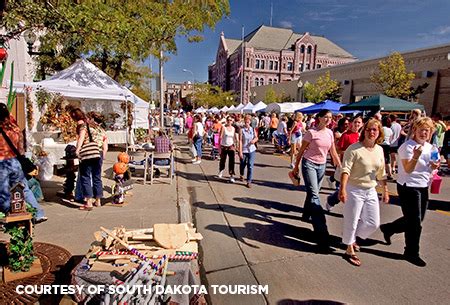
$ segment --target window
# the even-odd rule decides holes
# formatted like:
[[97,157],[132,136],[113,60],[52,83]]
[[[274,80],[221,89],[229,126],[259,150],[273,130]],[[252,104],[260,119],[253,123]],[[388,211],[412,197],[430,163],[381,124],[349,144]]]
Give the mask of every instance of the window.
[[269,70],[273,70],[274,66],[274,62],[272,61],[273,60],[269,61]]
[[303,66],[304,68],[303,63],[300,63],[299,66],[299,72],[302,72],[303,70]]
[[273,82],[271,78],[268,79],[268,84],[273,84]]
[[306,64],[306,66],[305,70],[310,70],[310,64]]
[[278,61],[275,61],[274,64],[274,70],[278,70]]
[[261,60],[261,69],[265,69],[265,60]]
[[247,75],[245,78],[245,87],[246,89],[244,90],[248,91],[249,89],[249,78]]
[[292,62],[288,62],[287,65],[287,69],[288,71],[292,71],[293,69],[293,63]]
[[16,200],[21,199],[21,196],[19,192],[15,192],[14,195],[14,199]]
[[274,84],[278,82],[279,81],[275,78],[274,80],[273,78],[273,82]]
[[323,66],[321,64],[317,64],[316,67],[318,69],[319,69]]
[[262,78],[261,77],[259,82],[260,86],[263,86],[264,84],[264,79]]
[[246,61],[246,67],[250,67],[250,58],[247,58]]
[[255,86],[259,86],[259,79],[257,78],[255,78]]
[[258,59],[256,59],[255,65],[255,69],[259,69],[260,67],[260,60]]
[[303,45],[301,45],[300,49],[300,53],[305,53],[305,46]]
[[312,50],[312,47],[310,46],[308,46],[307,50],[307,54],[311,54]]

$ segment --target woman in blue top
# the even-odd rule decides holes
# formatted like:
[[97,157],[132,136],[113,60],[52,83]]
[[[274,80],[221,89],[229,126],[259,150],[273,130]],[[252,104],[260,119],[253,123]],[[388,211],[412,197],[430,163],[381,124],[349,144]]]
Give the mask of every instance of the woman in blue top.
[[241,128],[240,133],[239,158],[240,156],[240,171],[241,181],[243,178],[245,167],[247,167],[247,182],[246,186],[251,189],[251,185],[253,173],[253,169],[256,151],[255,143],[259,140],[257,134],[252,126],[251,128],[251,115],[246,115],[244,122],[244,127]]

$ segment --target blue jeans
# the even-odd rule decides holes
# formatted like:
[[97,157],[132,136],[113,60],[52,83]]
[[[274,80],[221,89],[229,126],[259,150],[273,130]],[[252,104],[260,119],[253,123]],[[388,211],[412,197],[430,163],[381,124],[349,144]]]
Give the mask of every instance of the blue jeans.
[[278,134],[278,142],[281,149],[285,148],[287,145],[287,135],[285,134]]
[[302,159],[302,174],[305,182],[306,192],[307,194],[304,206],[304,210],[303,215],[307,217],[311,216],[312,223],[314,230],[317,234],[319,238],[328,238],[328,232],[326,222],[325,215],[320,202],[319,194],[321,185],[325,174],[326,164],[317,164],[306,159]]
[[24,175],[20,164],[16,158],[12,158],[5,160],[0,160],[0,210],[3,212],[7,212],[10,208],[10,188],[14,185],[19,182],[23,183],[25,187],[24,192],[25,201],[29,204],[36,209],[36,213],[35,217],[38,219],[44,216],[44,212],[34,196],[28,185],[28,181],[26,179]]
[[336,189],[331,195],[327,197],[327,203],[332,207],[338,204],[340,201],[339,197],[340,183],[339,181],[336,181]]
[[80,175],[79,179],[81,184],[82,191],[84,198],[103,198],[103,189],[101,177],[102,162],[102,158],[92,158],[94,159],[81,160],[79,167],[80,171]]
[[194,143],[195,149],[196,149],[198,158],[201,159],[202,155],[202,139],[203,141],[202,137],[198,137],[195,141]]
[[250,183],[252,182],[253,172],[254,163],[256,154],[256,151],[249,153],[243,153],[243,159],[240,160],[240,175],[243,176],[244,174],[245,167],[247,167],[247,182]]

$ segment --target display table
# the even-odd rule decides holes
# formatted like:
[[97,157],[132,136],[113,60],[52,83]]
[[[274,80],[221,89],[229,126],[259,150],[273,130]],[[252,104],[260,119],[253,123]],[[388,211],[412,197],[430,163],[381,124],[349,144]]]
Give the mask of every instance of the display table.
[[120,130],[116,131],[106,131],[106,135],[108,140],[108,144],[126,144],[127,137],[126,136],[126,131],[124,130]]
[[[72,272],[72,285],[84,285],[83,293],[74,295],[76,302],[85,302],[91,299],[95,299],[99,301],[105,296],[101,295],[90,295],[87,291],[87,286],[92,285],[115,285],[111,272],[101,272],[89,271],[88,259],[84,258],[75,268]],[[168,265],[168,270],[175,272],[175,274],[167,277],[167,285],[171,286],[178,285],[200,285],[199,267],[197,260],[189,260],[191,261],[169,262]],[[170,295],[170,304],[174,305],[177,304],[206,304],[204,301],[204,297],[192,293],[179,295],[180,294]]]

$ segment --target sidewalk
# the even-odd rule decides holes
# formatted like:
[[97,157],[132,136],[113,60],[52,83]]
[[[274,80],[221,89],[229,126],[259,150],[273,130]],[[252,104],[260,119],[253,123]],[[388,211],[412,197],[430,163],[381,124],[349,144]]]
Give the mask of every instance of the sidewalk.
[[[91,211],[83,211],[78,209],[79,205],[64,202],[56,196],[56,192],[62,189],[64,178],[54,176],[51,181],[41,183],[46,200],[41,204],[49,220],[35,226],[34,241],[47,242],[63,247],[73,255],[85,255],[94,239],[93,233],[99,230],[100,226],[110,228],[121,226],[128,228],[146,228],[151,227],[156,223],[178,223],[177,194],[177,180],[175,176],[171,186],[167,180],[155,181],[153,185],[148,184],[142,185],[142,178],[135,183],[132,191],[133,195],[126,198],[128,205],[123,207],[109,206],[103,206],[99,208],[95,208]],[[103,175],[104,197],[108,198],[114,181],[110,179],[111,167],[116,161],[118,151],[109,151],[103,165]],[[0,233],[0,240],[9,238],[5,234]]]

